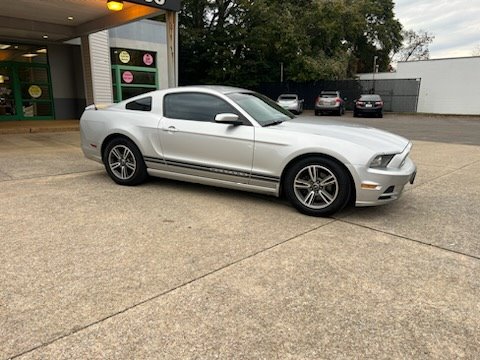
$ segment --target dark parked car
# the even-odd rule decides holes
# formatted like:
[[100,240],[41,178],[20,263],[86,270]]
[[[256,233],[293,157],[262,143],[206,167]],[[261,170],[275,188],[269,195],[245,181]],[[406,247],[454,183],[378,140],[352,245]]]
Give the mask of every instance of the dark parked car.
[[345,102],[341,97],[339,91],[322,91],[316,99],[315,104],[315,115],[320,115],[326,113],[334,113],[339,116],[345,113]]
[[371,115],[382,118],[383,116],[383,109],[384,103],[379,95],[375,94],[365,94],[361,95],[359,99],[355,101],[354,111],[353,116],[357,117],[361,115]]

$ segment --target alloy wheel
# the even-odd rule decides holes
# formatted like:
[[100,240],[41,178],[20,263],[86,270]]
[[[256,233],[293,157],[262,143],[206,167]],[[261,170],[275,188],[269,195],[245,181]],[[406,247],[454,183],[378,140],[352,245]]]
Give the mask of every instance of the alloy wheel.
[[330,170],[325,167],[318,165],[308,165],[299,171],[295,177],[293,186],[295,195],[300,202],[305,206],[311,209],[322,209],[328,207],[334,202],[338,195],[339,190],[339,186],[337,178]]
[[108,164],[113,174],[118,178],[122,180],[127,180],[133,177],[136,169],[136,160],[134,155],[128,147],[124,145],[115,145],[110,151],[108,157]]

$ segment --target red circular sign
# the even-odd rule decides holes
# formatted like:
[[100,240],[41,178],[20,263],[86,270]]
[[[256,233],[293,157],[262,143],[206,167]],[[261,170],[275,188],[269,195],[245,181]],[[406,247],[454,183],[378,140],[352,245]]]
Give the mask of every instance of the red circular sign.
[[152,65],[154,60],[152,55],[148,53],[146,53],[145,55],[144,53],[143,60],[144,64],[148,66]]
[[134,78],[133,73],[129,71],[124,71],[122,75],[122,78],[125,83],[132,83]]

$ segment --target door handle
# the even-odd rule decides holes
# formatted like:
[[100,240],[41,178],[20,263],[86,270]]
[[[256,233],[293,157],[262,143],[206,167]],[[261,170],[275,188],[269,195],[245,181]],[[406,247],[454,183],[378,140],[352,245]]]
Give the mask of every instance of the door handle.
[[174,133],[178,131],[179,130],[174,127],[174,126],[170,126],[167,128],[163,128],[163,131],[167,131],[169,133]]

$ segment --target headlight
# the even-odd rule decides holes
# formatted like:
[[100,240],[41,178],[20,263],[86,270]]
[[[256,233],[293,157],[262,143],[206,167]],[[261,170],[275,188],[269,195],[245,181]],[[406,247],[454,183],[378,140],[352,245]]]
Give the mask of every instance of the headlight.
[[375,158],[370,164],[370,168],[386,168],[395,155],[380,155],[376,157]]

